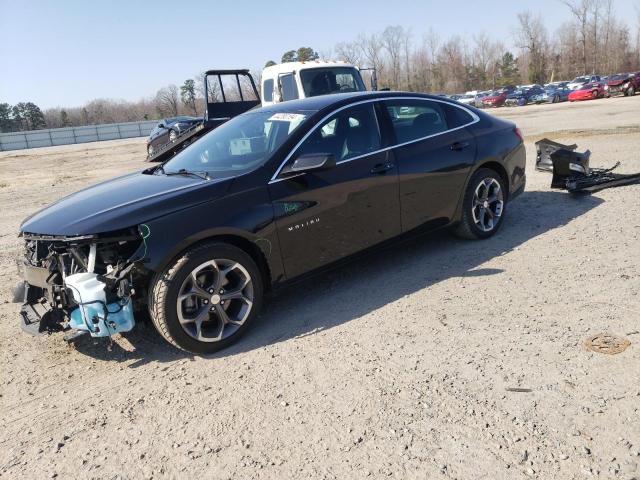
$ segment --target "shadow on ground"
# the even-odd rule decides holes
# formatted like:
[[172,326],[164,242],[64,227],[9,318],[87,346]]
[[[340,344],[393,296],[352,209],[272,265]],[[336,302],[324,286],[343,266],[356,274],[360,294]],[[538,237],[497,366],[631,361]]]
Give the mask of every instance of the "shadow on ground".
[[[493,275],[503,272],[499,269],[476,267],[511,250],[544,233],[564,225],[599,205],[604,200],[591,196],[574,197],[565,192],[545,191],[524,192],[508,206],[505,221],[499,233],[486,241],[466,241],[457,239],[445,231],[408,238],[329,271],[289,286],[267,300],[262,314],[243,338],[236,344],[207,358],[226,357],[297,337],[317,333],[362,316],[400,298],[449,278]],[[165,362],[192,356],[169,346],[149,324],[124,336],[135,351],[127,351],[115,343],[112,350],[107,352],[103,342],[95,342],[88,339],[78,342],[76,348],[89,356],[118,361],[136,359],[130,366],[135,367],[154,361]]]

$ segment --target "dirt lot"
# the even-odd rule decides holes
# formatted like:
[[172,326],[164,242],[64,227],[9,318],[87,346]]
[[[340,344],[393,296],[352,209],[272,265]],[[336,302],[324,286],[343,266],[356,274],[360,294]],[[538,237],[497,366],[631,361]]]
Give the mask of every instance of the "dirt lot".
[[[33,338],[18,331],[17,305],[9,302],[22,242],[15,236],[22,218],[48,203],[85,185],[142,167],[143,139],[0,153],[0,295],[0,476],[4,478],[394,478],[509,479],[640,478],[640,186],[617,188],[579,199],[548,188],[551,175],[534,171],[534,141],[545,135],[592,149],[592,166],[608,166],[619,160],[623,171],[640,171],[640,96],[588,102],[495,110],[496,114],[515,120],[526,135],[529,161],[527,191],[508,208],[506,222],[498,236],[483,242],[458,241],[444,233],[414,240],[307,282],[269,300],[259,321],[239,344],[211,358],[193,357],[169,348],[151,327],[138,327],[108,350],[105,342],[82,341],[76,348],[65,345],[60,336]],[[586,351],[583,341],[601,331],[626,337],[632,345],[620,355],[605,355]]]

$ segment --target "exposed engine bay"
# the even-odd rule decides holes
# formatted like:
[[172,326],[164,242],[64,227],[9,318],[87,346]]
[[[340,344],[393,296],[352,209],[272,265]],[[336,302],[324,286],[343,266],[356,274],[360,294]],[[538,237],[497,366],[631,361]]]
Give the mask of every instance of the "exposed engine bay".
[[104,337],[131,330],[135,323],[133,312],[144,305],[145,292],[136,292],[133,284],[148,285],[146,281],[136,281],[140,276],[149,276],[142,265],[146,251],[146,240],[151,234],[146,224],[136,228],[103,234],[75,236],[53,236],[24,233],[25,255],[19,266],[25,280],[23,284],[21,313],[23,330],[35,335],[63,331],[73,331],[69,338],[88,333],[93,337]]

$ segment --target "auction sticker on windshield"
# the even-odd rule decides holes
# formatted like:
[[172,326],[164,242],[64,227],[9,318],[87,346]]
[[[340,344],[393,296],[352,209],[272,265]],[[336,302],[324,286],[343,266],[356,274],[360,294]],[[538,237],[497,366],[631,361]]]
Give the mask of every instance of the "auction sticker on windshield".
[[272,121],[279,121],[296,122],[300,122],[305,119],[305,115],[301,114],[280,112],[273,115],[267,120]]

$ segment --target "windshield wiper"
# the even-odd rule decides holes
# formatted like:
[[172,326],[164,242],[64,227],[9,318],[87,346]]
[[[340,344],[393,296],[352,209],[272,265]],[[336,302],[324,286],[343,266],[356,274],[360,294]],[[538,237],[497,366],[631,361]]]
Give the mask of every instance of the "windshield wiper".
[[192,171],[182,168],[181,170],[166,172],[163,167],[162,170],[163,174],[167,176],[178,175],[189,176],[195,176],[204,180],[209,180],[210,178],[207,172],[202,172]]

